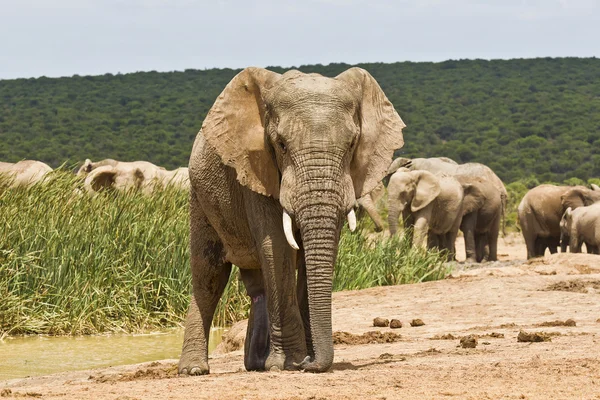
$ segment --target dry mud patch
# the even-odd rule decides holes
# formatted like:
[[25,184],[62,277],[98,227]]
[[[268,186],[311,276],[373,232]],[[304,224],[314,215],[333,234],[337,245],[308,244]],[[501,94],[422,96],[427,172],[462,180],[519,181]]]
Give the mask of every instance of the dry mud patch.
[[[412,399],[419,398],[496,399],[562,399],[569,398],[600,399],[600,303],[598,295],[588,284],[585,291],[545,290],[553,285],[577,281],[600,282],[600,273],[596,257],[568,257],[559,254],[509,267],[490,267],[495,269],[514,268],[519,274],[490,274],[488,266],[471,270],[479,273],[435,282],[335,293],[333,297],[333,331],[350,340],[335,345],[334,365],[330,372],[321,374],[294,372],[244,372],[242,351],[229,348],[211,356],[211,375],[197,377],[180,377],[176,375],[176,360],[172,360],[0,382],[0,388],[7,398],[28,398],[27,394],[48,398],[71,399],[332,399]],[[381,328],[374,334],[373,319],[378,316],[397,318],[405,323],[401,329]],[[534,342],[518,342],[520,331],[534,334],[544,332],[552,341]],[[475,348],[461,348],[460,339],[469,335],[479,340]],[[244,327],[241,323],[233,341],[238,348]],[[407,322],[420,318],[427,324],[412,328]],[[395,340],[378,339],[389,337],[391,333],[401,335]]]

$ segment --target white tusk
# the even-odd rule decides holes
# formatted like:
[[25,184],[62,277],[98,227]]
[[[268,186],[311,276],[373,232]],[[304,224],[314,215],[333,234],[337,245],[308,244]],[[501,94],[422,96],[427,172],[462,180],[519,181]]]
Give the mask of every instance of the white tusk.
[[356,228],[357,223],[356,220],[356,216],[354,210],[355,209],[351,209],[347,215],[348,225],[351,232],[354,232]]
[[295,240],[292,228],[292,221],[290,216],[285,209],[283,212],[283,226],[286,239],[288,243],[293,249],[298,250],[299,250],[299,246]]

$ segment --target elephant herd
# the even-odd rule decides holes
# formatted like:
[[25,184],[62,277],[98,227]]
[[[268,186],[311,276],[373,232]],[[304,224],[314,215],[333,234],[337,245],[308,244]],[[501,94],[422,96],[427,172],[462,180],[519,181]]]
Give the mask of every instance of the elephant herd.
[[[83,179],[83,186],[86,192],[94,193],[104,189],[114,189],[119,191],[138,190],[146,194],[150,194],[157,189],[163,189],[170,185],[180,189],[189,189],[189,179],[188,168],[183,167],[170,171],[146,161],[125,162],[107,159],[95,163],[87,159],[75,174]],[[24,160],[16,163],[10,163],[0,162],[0,176],[5,177],[10,187],[29,187],[48,178],[48,174],[53,171],[51,167],[41,161]]]
[[[449,158],[440,158],[396,158],[388,169],[389,180],[388,187],[388,223],[391,235],[396,234],[398,230],[398,221],[401,216],[408,234],[412,235],[412,243],[416,246],[447,250],[449,260],[455,260],[455,242],[459,229],[464,233],[467,262],[497,261],[497,244],[501,222],[506,207],[507,193],[503,183],[489,167],[478,163],[459,164]],[[385,190],[381,184],[369,195],[357,201],[365,209],[376,225],[376,230],[382,230],[383,222],[374,204],[382,195]]]
[[531,189],[523,198],[518,207],[518,218],[527,248],[527,258],[543,256],[547,248],[552,253],[557,253],[559,245],[564,253],[569,246],[570,252],[580,253],[584,243],[588,253],[598,254],[600,243],[600,188],[592,183],[591,189],[581,186],[559,186],[544,184]]

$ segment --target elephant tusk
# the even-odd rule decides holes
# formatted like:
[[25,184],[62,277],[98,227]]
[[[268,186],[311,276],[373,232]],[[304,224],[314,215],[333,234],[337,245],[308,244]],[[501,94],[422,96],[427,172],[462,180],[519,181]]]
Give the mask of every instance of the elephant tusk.
[[356,220],[356,216],[354,210],[355,209],[351,209],[347,215],[348,225],[351,232],[354,232],[356,228],[357,223]]
[[299,250],[299,246],[295,240],[292,228],[292,221],[290,216],[285,209],[283,212],[283,226],[286,239],[288,243],[293,249],[298,250]]

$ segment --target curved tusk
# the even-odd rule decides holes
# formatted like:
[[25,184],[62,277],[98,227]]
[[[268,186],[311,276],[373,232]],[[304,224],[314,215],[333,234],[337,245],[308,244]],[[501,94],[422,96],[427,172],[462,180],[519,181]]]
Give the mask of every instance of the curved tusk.
[[288,243],[293,249],[298,250],[299,250],[299,246],[295,240],[292,227],[292,221],[290,216],[285,209],[283,212],[283,226],[286,239]]
[[357,223],[356,220],[356,216],[354,210],[355,209],[351,209],[347,215],[348,225],[351,232],[354,232],[356,228]]

